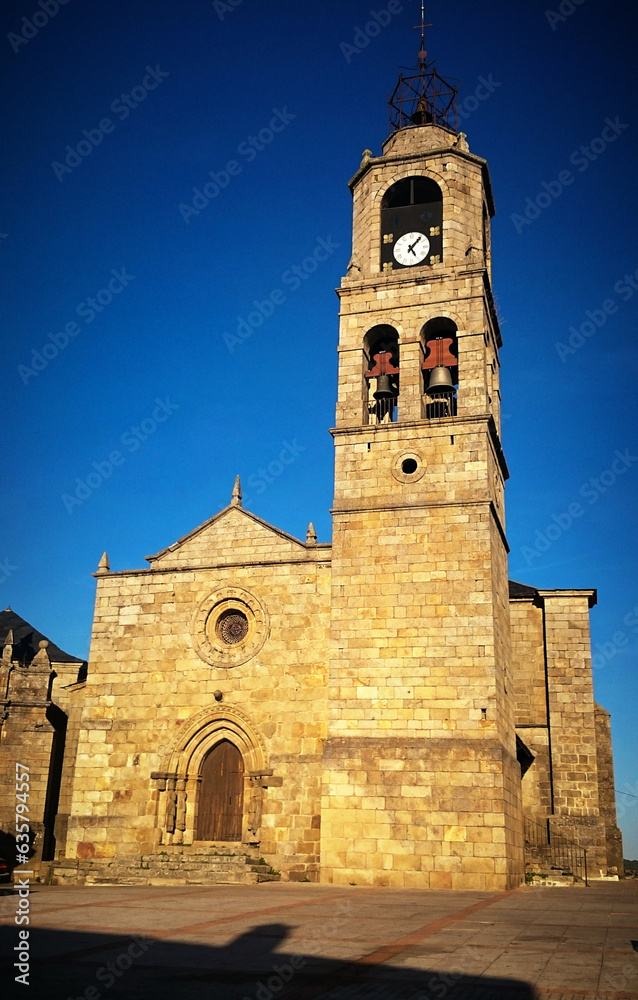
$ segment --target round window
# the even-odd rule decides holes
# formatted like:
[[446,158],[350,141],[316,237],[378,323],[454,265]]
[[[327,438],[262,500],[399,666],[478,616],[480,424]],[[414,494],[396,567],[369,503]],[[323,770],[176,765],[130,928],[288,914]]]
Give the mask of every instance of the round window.
[[423,456],[415,451],[401,453],[394,458],[391,469],[392,474],[397,481],[406,485],[411,485],[420,481],[425,474],[427,468],[427,464]]
[[198,606],[193,617],[191,628],[194,647],[201,658],[212,665],[227,668],[238,666],[248,661],[258,653],[267,638],[269,626],[266,610],[256,597],[240,588],[229,587],[208,595]]
[[405,475],[412,475],[418,470],[418,465],[415,459],[411,458],[408,458],[403,461],[401,466],[402,470]]
[[243,641],[247,637],[249,629],[248,617],[241,611],[237,609],[232,609],[224,612],[219,616],[216,625],[216,632],[218,637],[227,645],[235,645]]

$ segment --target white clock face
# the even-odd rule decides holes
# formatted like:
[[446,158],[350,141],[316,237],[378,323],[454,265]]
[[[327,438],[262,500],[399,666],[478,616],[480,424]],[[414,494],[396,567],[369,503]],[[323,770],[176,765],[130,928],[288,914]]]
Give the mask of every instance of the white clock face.
[[421,262],[428,255],[430,248],[430,241],[424,234],[417,232],[411,232],[400,237],[395,244],[393,251],[395,259],[401,264],[405,266],[412,266]]

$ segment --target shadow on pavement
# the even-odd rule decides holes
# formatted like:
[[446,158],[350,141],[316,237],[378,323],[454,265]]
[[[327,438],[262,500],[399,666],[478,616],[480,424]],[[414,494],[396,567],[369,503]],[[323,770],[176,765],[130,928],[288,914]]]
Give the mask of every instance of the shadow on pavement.
[[[163,1000],[315,1000],[472,1000],[535,1000],[536,994],[529,984],[519,981],[463,975],[442,968],[410,969],[388,963],[367,965],[314,955],[311,948],[299,954],[285,944],[294,929],[284,924],[257,925],[227,944],[219,947],[195,943],[134,936],[33,928],[29,933],[29,988],[23,995],[14,979],[22,971],[12,965],[22,957],[16,950],[19,927],[2,927],[1,971],[3,996],[26,996],[32,1000]],[[324,941],[322,950],[330,950]]]

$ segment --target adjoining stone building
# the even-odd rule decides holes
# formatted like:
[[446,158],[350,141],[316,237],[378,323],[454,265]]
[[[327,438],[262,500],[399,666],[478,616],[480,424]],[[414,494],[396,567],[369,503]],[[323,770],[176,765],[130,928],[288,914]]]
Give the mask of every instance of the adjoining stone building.
[[[350,185],[354,197],[353,255],[340,288],[340,327],[332,545],[319,544],[311,524],[305,542],[288,535],[243,508],[239,483],[227,508],[149,560],[150,568],[112,573],[105,558],[99,566],[88,678],[79,695],[83,714],[63,796],[66,868],[96,873],[165,853],[178,857],[219,844],[238,853],[253,847],[286,879],[395,886],[497,890],[518,885],[523,878],[525,821],[587,846],[595,873],[618,869],[623,859],[615,815],[609,717],[594,701],[588,628],[595,591],[541,591],[508,581],[503,489],[508,472],[500,438],[499,326],[491,291],[490,223],[494,210],[488,167],[451,123],[452,101],[441,104],[442,81],[423,64],[414,78],[401,80],[393,99],[393,130],[377,158],[367,151]],[[12,751],[11,738],[3,743],[4,760]]]
[[[16,784],[17,767],[28,767],[28,792],[22,800],[20,818],[29,824],[28,832],[35,858],[50,858],[65,853],[66,822],[70,809],[77,741],[82,705],[81,695],[86,677],[86,662],[66,653],[9,608],[0,613],[0,639],[2,643],[2,658],[0,662],[0,854],[13,863],[16,857]],[[20,781],[19,795],[25,795]]]

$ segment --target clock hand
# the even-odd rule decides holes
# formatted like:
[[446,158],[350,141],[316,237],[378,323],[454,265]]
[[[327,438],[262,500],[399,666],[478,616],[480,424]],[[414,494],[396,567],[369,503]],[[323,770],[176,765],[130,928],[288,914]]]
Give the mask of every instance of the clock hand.
[[423,236],[419,236],[417,240],[409,247],[409,251],[415,255],[414,253],[414,249],[413,248],[421,241],[422,237]]

